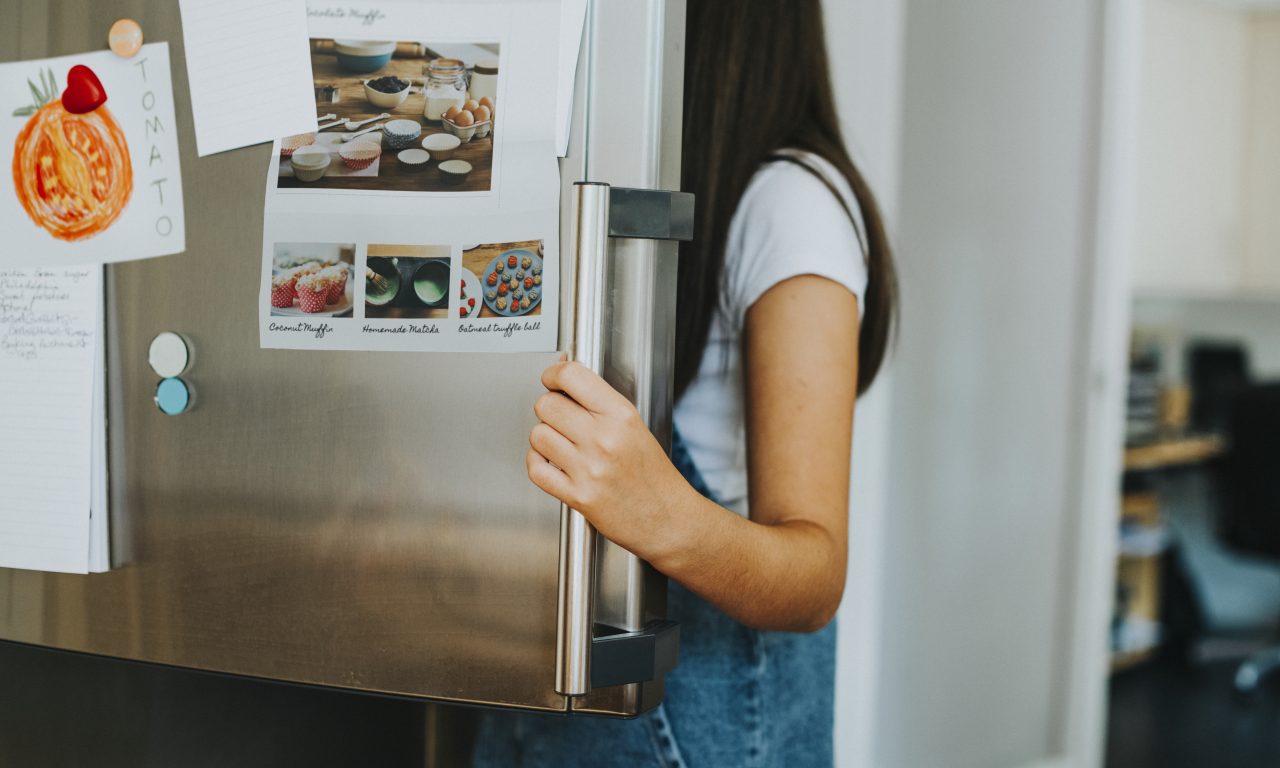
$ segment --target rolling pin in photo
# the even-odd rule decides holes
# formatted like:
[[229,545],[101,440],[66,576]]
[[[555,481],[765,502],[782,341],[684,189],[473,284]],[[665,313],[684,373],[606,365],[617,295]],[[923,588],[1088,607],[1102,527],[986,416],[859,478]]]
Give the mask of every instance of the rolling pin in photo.
[[[392,58],[425,58],[427,51],[426,47],[422,43],[404,42],[397,42]],[[334,40],[317,38],[310,41],[312,53],[325,54],[334,54]]]

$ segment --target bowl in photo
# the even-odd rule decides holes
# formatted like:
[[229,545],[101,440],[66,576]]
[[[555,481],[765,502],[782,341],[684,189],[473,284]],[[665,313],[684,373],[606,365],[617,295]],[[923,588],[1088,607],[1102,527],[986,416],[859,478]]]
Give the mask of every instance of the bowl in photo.
[[447,131],[456,137],[463,143],[470,141],[474,136],[476,132],[476,125],[474,124],[467,126],[461,126],[446,118],[442,118],[442,123],[445,127]]
[[302,147],[313,145],[316,141],[316,135],[313,133],[306,133],[286,137],[281,140],[281,156],[287,158],[291,157],[296,150]]
[[417,172],[424,170],[428,167],[431,157],[430,153],[422,149],[413,148],[400,151],[397,155],[397,159],[406,171]]
[[351,73],[369,73],[378,70],[390,62],[396,46],[395,41],[335,40],[334,48],[339,66]]
[[400,292],[401,280],[397,266],[385,257],[368,257],[366,269],[365,292],[365,303],[374,306],[383,306],[392,302]]
[[309,145],[298,148],[292,155],[290,159],[295,178],[303,182],[313,182],[322,178],[326,173],[331,163],[331,155],[326,148],[315,145]]
[[450,185],[461,185],[467,178],[472,170],[472,164],[466,161],[454,159],[440,163],[439,167],[443,183]]
[[415,271],[413,275],[413,286],[414,294],[426,307],[437,307],[447,305],[449,288],[452,283],[448,261],[432,259],[423,262]]
[[388,145],[393,149],[404,149],[414,145],[421,133],[421,126],[416,120],[401,119],[389,120],[383,125],[382,130]]
[[[363,86],[367,100],[376,107],[387,109],[398,107],[405,101],[411,89],[411,83],[406,80],[388,76],[364,81]],[[403,84],[398,89],[394,88],[399,84]]]
[[361,139],[342,145],[339,151],[340,156],[344,164],[353,170],[362,170],[371,166],[380,156],[382,149],[380,144]]
[[456,136],[446,133],[438,133],[429,135],[422,139],[421,146],[430,153],[433,158],[442,161],[451,159],[458,148],[461,144],[461,140]]

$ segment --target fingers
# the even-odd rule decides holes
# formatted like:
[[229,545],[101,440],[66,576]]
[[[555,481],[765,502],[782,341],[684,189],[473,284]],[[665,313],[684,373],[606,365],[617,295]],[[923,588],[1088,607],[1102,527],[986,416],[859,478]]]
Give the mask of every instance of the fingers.
[[541,455],[545,461],[549,461],[562,471],[567,473],[572,472],[578,463],[577,453],[573,443],[555,429],[544,423],[538,423],[531,432],[529,440],[531,448]]
[[569,499],[571,484],[566,474],[543,458],[535,449],[530,448],[526,456],[527,474],[531,481],[540,489],[563,502],[572,505]]
[[543,394],[535,403],[534,411],[539,420],[549,425],[573,443],[581,443],[589,437],[593,428],[594,418],[591,413],[563,393],[554,391]]
[[592,413],[605,413],[629,402],[598,375],[579,363],[573,362],[561,362],[548,367],[542,375],[542,383],[548,390],[563,392]]

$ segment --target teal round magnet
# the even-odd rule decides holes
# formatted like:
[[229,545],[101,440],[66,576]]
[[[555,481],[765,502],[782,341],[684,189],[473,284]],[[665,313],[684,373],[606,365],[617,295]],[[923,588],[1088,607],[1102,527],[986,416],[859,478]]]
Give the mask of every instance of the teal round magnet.
[[192,394],[187,384],[179,378],[165,378],[158,384],[155,394],[155,402],[160,411],[166,415],[175,416],[184,413],[190,408],[192,401]]

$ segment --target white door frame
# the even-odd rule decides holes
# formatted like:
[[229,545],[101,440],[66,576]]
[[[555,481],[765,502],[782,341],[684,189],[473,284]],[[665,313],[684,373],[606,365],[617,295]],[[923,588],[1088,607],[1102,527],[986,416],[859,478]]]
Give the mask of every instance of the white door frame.
[[1131,275],[1142,63],[1143,0],[1103,0],[1100,24],[1095,119],[1095,173],[1089,270],[1080,299],[1085,310],[1079,354],[1090,384],[1080,397],[1082,430],[1077,445],[1079,522],[1065,531],[1064,543],[1074,599],[1065,601],[1070,654],[1059,683],[1065,705],[1059,733],[1063,765],[1084,768],[1104,764],[1109,656],[1108,630],[1113,602],[1118,529],[1132,285]]

